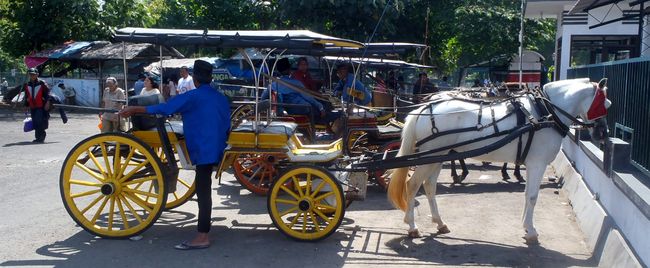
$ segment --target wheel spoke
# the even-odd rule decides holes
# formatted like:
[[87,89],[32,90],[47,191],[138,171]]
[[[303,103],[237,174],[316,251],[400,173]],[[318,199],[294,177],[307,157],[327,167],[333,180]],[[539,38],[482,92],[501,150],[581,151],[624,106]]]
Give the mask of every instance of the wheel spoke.
[[129,153],[126,158],[123,164],[121,164],[121,167],[118,174],[116,176],[116,180],[121,181],[121,177],[128,166],[130,162],[135,151],[134,147],[133,150],[129,145]]
[[146,160],[140,163],[132,170],[126,175],[118,180],[121,182],[123,182],[127,180],[137,172],[143,167],[150,162],[149,161],[147,158]]
[[109,211],[108,228],[109,231],[112,230],[113,226],[113,219],[114,215],[115,201],[114,196],[111,196],[110,199]]
[[175,201],[176,200],[180,199],[175,191],[174,193],[173,191],[173,196],[175,197]]
[[121,200],[120,196],[118,195],[116,199],[116,200],[120,214],[121,217],[123,222],[123,226],[125,230],[130,228],[129,227],[128,221],[126,217],[126,216]]
[[103,168],[99,163],[99,162],[94,155],[90,151],[90,149],[87,149],[86,152],[91,160],[92,160],[95,165],[100,171],[102,174],[106,172],[104,170]]
[[121,152],[120,147],[120,143],[118,142],[116,142],[115,147],[115,154],[113,158],[113,163],[114,165],[113,169],[116,179],[118,175],[119,177],[118,170],[121,170],[120,163],[121,165],[120,152]]
[[88,174],[92,177],[96,179],[101,182],[104,182],[104,179],[102,175],[98,174],[79,162],[75,162],[75,166],[76,166]]
[[320,192],[320,191],[324,186],[325,182],[323,181],[322,181],[320,183],[311,195],[311,196],[309,197],[314,198],[316,194]]
[[86,181],[74,180],[70,179],[69,182],[71,184],[81,185],[85,186],[100,187],[103,185],[99,183],[94,183]]
[[89,204],[82,210],[81,209],[80,213],[83,214],[96,204],[104,197],[105,197],[104,195],[100,195]]
[[331,220],[319,210],[318,209],[314,209],[313,212],[319,216],[329,224],[332,224],[333,220],[333,219]]
[[333,193],[335,192],[332,191],[328,192],[315,198],[314,197],[314,202],[319,201],[329,196],[335,194]]
[[[151,183],[150,182],[150,186],[147,192],[147,193],[151,193],[152,189],[153,189],[155,181]],[[146,197],[145,202],[149,202],[148,201],[151,196],[145,194]]]
[[126,195],[122,194],[119,198],[129,209],[129,210],[134,216],[139,223],[142,223],[143,221],[141,217],[137,213],[128,200],[127,201]]
[[91,195],[100,192],[100,189],[97,189],[93,190],[80,193],[70,195],[71,198],[74,199],[76,198]]
[[191,189],[191,185],[183,180],[179,178],[178,177],[178,181],[183,185],[189,189]]
[[336,208],[331,206],[320,203],[319,203],[315,205],[317,206],[317,207],[329,210],[333,210],[336,211]]
[[106,171],[109,177],[113,178],[113,174],[111,170],[111,166],[108,159],[108,154],[106,148],[105,143],[101,143],[100,146],[102,152],[103,158],[105,162],[106,167]]
[[313,222],[315,228],[317,232],[320,231],[320,227],[318,223],[318,219],[317,218],[312,211],[309,211],[309,215]]
[[302,213],[302,219],[303,217],[302,226],[302,232],[305,233],[306,233],[307,221],[307,213]]
[[122,183],[122,185],[129,185],[138,183],[141,184],[137,186],[136,189],[143,183],[149,181],[157,179],[157,177],[155,176],[148,176],[142,178],[136,179],[126,182]]
[[304,213],[301,211],[299,212],[295,215],[293,220],[290,222],[288,226],[289,228],[293,228],[293,227],[297,221],[299,217],[302,217],[300,216]]
[[104,199],[102,202],[102,203],[92,219],[91,218],[91,223],[95,224],[97,220],[104,208],[109,199],[108,195],[107,197],[106,195]]
[[150,213],[152,212],[152,209],[141,201],[140,199],[134,196],[126,191],[124,191],[124,196],[129,199],[142,208],[146,210]]
[[299,208],[296,206],[294,207],[292,207],[282,212],[280,212],[279,217],[282,217],[292,212],[297,210]]
[[[292,180],[294,184],[294,188],[297,189],[298,194],[300,197],[304,197],[304,195],[301,189],[300,183],[298,179],[294,176],[292,176]],[[299,199],[298,197],[297,199]]]
[[[124,188],[123,191],[126,192],[137,194],[149,197],[157,198],[158,196],[158,195],[154,193],[137,190],[136,189]],[[151,187],[150,185],[150,191],[153,187],[153,183]],[[148,199],[144,201],[147,202]]]
[[311,181],[312,174],[308,172],[306,182],[306,186],[304,196],[311,196],[310,193],[311,188],[311,184],[312,180]]
[[301,198],[292,191],[285,186],[283,185],[281,185],[280,188],[281,189],[286,192],[294,198],[296,199],[294,200],[300,200]]
[[298,205],[298,201],[297,200],[293,200],[279,199],[279,198],[274,200],[278,203],[279,203],[295,205],[297,206]]

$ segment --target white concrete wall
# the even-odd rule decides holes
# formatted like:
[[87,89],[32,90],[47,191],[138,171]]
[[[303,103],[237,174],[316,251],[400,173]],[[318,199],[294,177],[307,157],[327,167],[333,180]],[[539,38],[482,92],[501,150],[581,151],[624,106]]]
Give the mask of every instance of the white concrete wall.
[[[557,37],[562,37],[562,49],[560,79],[566,79],[567,75],[567,70],[570,66],[570,53],[571,35],[638,35],[638,26],[634,24],[623,24],[620,22],[613,23],[593,29],[589,29],[589,26],[601,23],[596,18],[603,21],[619,18],[622,16],[622,12],[618,8],[614,7],[610,10],[610,6],[605,6],[589,11],[590,15],[588,18],[588,25],[561,25],[561,20],[558,20],[558,25]],[[629,9],[628,1],[619,3],[620,8]]]
[[[584,151],[580,146],[569,138],[565,138],[562,145],[562,151],[552,164],[557,176],[565,179],[563,190],[569,197],[578,222],[586,237],[588,245],[599,258],[599,262],[601,267],[631,267],[642,267],[641,263],[650,264],[650,221],[614,183]],[[632,248],[636,253],[638,260],[632,253]],[[574,169],[569,163],[574,162]]]

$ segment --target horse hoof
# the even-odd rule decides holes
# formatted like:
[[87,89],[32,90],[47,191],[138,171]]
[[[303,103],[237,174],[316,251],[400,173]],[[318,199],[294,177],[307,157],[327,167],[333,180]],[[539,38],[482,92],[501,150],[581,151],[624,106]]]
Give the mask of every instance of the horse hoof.
[[445,225],[445,226],[438,228],[438,234],[445,234],[450,233],[450,229]]
[[527,245],[539,245],[539,241],[537,236],[532,236],[530,237],[524,237],[525,240]]
[[521,177],[517,177],[518,182],[523,183],[527,181]]
[[417,230],[408,231],[408,237],[411,238],[420,238],[421,236],[419,230],[415,229]]

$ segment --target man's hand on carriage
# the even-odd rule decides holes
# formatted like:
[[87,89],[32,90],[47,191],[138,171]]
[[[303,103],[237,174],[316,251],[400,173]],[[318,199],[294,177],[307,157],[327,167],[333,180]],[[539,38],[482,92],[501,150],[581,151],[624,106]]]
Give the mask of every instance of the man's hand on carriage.
[[135,114],[136,114],[146,113],[146,108],[143,106],[128,106],[126,107],[125,107],[120,111],[117,113],[122,117],[129,117]]

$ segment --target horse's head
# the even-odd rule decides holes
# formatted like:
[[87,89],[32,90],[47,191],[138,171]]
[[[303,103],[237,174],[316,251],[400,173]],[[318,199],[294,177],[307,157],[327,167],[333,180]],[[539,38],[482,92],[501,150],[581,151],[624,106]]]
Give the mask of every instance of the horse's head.
[[584,113],[580,114],[580,117],[587,123],[591,123],[594,125],[590,130],[591,137],[595,142],[602,143],[608,136],[608,131],[606,118],[607,110],[611,105],[611,101],[607,97],[607,78],[603,78],[597,83],[590,83],[593,88],[590,94],[591,98],[586,98],[582,105],[589,108],[583,109]]

